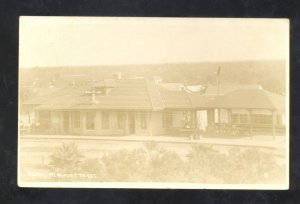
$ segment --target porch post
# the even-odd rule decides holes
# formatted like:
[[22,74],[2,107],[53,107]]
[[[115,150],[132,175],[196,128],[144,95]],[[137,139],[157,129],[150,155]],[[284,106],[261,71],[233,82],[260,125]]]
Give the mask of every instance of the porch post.
[[[68,113],[69,117],[69,133],[67,134],[72,135],[73,131],[72,122],[72,112],[70,111],[68,111],[69,115]],[[94,120],[94,128],[96,124],[95,123],[95,117]]]
[[197,110],[194,110],[195,118],[195,127],[197,131],[199,129],[198,124],[199,118],[198,120]]
[[[83,114],[85,114],[80,110],[79,109],[80,123],[80,135],[83,135],[84,125],[83,116],[84,118]],[[98,113],[99,115],[99,112]],[[101,115],[100,116],[101,118]]]
[[232,119],[231,115],[232,113],[231,109],[227,109],[228,119],[228,127],[230,131],[228,131],[230,135],[233,135],[233,131],[232,128],[233,130],[232,126],[231,117]]
[[[149,114],[149,122],[148,127],[150,132],[150,136],[152,136],[153,132],[152,134],[152,111],[150,111]],[[147,121],[146,120],[146,122],[147,122]]]
[[34,114],[34,122],[33,126],[34,130],[34,134],[38,134],[38,124],[40,124],[40,116],[39,111],[35,109]]
[[194,133],[196,138],[198,138],[198,134],[197,121],[197,114],[195,113],[198,113],[194,110],[192,111],[194,118],[194,125],[193,123],[194,129]]
[[275,127],[275,123],[276,117],[275,119],[276,114],[275,116],[275,112],[276,111],[272,110],[272,130],[273,140],[275,140],[276,132]]
[[193,124],[195,130],[197,127],[197,122],[196,115],[196,111],[193,110],[193,112],[192,110],[193,116],[194,120],[193,118],[194,122],[193,120],[194,123]]
[[[69,121],[70,119],[69,124],[69,131],[70,129],[69,134],[73,134],[73,112],[71,111],[69,111]],[[95,121],[94,122],[94,126],[96,126],[97,125]],[[94,121],[95,120],[97,116],[95,115]],[[96,127],[95,128],[96,130]]]
[[218,124],[219,128],[218,126],[219,131],[218,132],[220,137],[221,135],[221,117],[220,108],[218,108]]
[[228,122],[230,126],[232,122],[231,123],[232,113],[231,109],[228,109]]
[[252,141],[253,137],[253,124],[254,120],[253,122],[252,110],[250,109],[249,109],[250,123],[250,137]]
[[124,136],[128,135],[127,134],[127,122],[128,112],[126,111],[123,112],[124,116]]

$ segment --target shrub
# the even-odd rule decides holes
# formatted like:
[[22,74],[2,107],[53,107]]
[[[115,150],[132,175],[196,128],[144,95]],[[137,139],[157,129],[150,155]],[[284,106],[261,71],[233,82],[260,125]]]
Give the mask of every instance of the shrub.
[[144,147],[147,154],[146,155],[146,169],[142,172],[144,172],[144,180],[148,182],[166,182],[164,181],[171,182],[177,182],[182,179],[185,180],[182,175],[184,170],[181,168],[185,166],[182,159],[180,157],[176,152],[170,151],[165,149],[160,146],[158,142],[153,141],[149,141],[144,143]]
[[181,180],[185,180],[185,176],[183,170],[185,166],[184,162],[183,161],[177,153],[161,148],[152,154],[147,163],[146,180],[146,181],[157,182],[178,182]]
[[212,147],[208,145],[199,144],[197,145],[192,145],[191,149],[188,155],[188,160],[186,166],[186,173],[188,176],[188,182],[208,183],[208,182],[212,183],[213,182],[220,183],[220,179],[216,174],[215,176],[214,170],[217,170],[221,168],[224,164],[224,159],[225,156],[212,148]]
[[182,168],[184,165],[182,159],[174,152],[172,152],[160,147],[157,143],[153,142],[150,143],[146,142],[144,148],[140,148],[129,151],[130,150],[122,150],[104,155],[101,160],[101,163],[104,170],[102,172],[104,173],[103,180],[106,181],[115,181],[122,182],[126,181],[141,182],[162,182],[166,181],[170,182],[174,181],[175,182],[180,179],[184,180],[181,175],[183,174]]
[[284,182],[285,172],[284,165],[279,165],[272,154],[265,151],[254,148],[249,148],[243,151],[237,148],[235,148],[230,150],[227,159],[228,164],[227,167],[227,172],[226,176],[223,176],[223,180],[227,183],[241,183],[248,184],[267,183],[271,183]]
[[106,181],[139,181],[143,178],[146,162],[146,153],[143,149],[138,149],[132,150],[130,151],[126,150],[122,150],[104,155],[101,159],[101,164],[103,168],[103,179]]
[[50,157],[50,161],[49,165],[50,169],[55,171],[56,172],[65,173],[69,173],[69,172],[73,173],[79,170],[80,166],[81,160],[83,157],[82,153],[80,152],[76,143],[72,142],[70,143],[64,143],[54,151]]
[[157,149],[158,148],[159,148],[158,142],[154,141],[147,141],[143,143],[144,146],[147,151],[153,151]]
[[155,142],[146,142],[143,147],[132,150],[121,150],[114,152],[107,153],[100,158],[88,159],[82,160],[83,156],[75,143],[64,143],[51,155],[50,168],[56,172],[65,173],[81,173],[79,172],[95,174],[98,179],[90,180],[82,177],[82,180],[94,181],[117,182],[180,182],[203,183],[215,183],[220,184],[224,183],[239,184],[256,184],[260,183],[265,184],[280,183],[284,182],[285,174],[285,170],[284,165],[277,164],[273,154],[254,148],[233,148],[229,149],[227,154],[216,150],[211,146],[202,144],[192,145],[189,153],[187,159],[183,159],[175,152],[167,150],[163,148]]
[[285,174],[284,165],[279,165],[272,154],[255,148],[242,149],[237,147],[229,149],[228,154],[221,153],[208,146],[202,145],[194,145],[189,154],[189,158],[187,164],[186,174],[188,175],[189,182],[212,183],[220,183],[243,184],[268,184],[284,182]]

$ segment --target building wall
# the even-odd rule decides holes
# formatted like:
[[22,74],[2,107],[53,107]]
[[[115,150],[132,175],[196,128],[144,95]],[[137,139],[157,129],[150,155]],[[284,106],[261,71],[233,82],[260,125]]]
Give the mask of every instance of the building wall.
[[207,120],[208,126],[214,124],[215,122],[215,117],[214,119],[215,114],[214,113],[214,109],[208,109],[207,112]]
[[208,124],[208,111],[206,110],[199,110],[201,111],[197,111],[197,128],[203,130],[205,130],[207,128]]
[[[231,117],[231,113],[232,115],[237,114],[241,114],[250,116],[250,113],[248,109],[234,109],[228,110],[230,109],[220,109],[220,115],[221,123],[230,123],[232,119]],[[215,123],[218,123],[219,120],[218,109],[210,109],[212,110],[207,110],[207,121],[208,125]],[[281,111],[276,111],[275,113],[276,115],[275,120],[275,124],[279,126],[285,126],[285,113]],[[261,109],[252,109],[251,112],[254,115],[261,115],[270,116],[272,115],[272,111],[271,110]],[[199,119],[199,114],[198,117]]]
[[[275,123],[277,125],[281,126],[285,126],[285,115],[284,113],[280,111],[276,111],[275,113],[276,117],[274,117]],[[253,109],[252,111],[251,109],[251,114],[256,115],[263,115],[270,116],[272,115],[272,111],[271,110],[261,109]],[[248,109],[232,109],[232,114],[244,114],[249,116],[250,118],[250,113]]]
[[149,132],[150,134],[148,135],[161,135],[165,134],[165,131],[163,127],[162,112],[152,112],[151,114],[151,118],[149,122]]
[[[95,124],[95,130],[88,130],[86,126],[86,115],[87,111],[81,111],[81,122],[82,131],[76,132],[76,133],[80,133],[84,135],[103,135],[107,136],[114,135],[130,135],[129,126],[129,115],[134,116],[135,120],[135,135],[164,135],[169,133],[168,131],[169,129],[163,127],[163,112],[159,111],[155,112],[144,112],[146,115],[146,128],[142,128],[141,121],[142,121],[141,116],[142,112],[132,112],[133,111],[124,112],[125,114],[124,129],[118,129],[118,121],[117,117],[118,111],[106,111],[109,115],[109,128],[105,129],[102,126],[102,111],[96,111]],[[181,126],[182,121],[183,111],[172,111],[172,128],[177,128],[178,130]],[[72,133],[75,133],[74,128]]]
[[36,122],[34,108],[36,107],[33,105],[20,105],[19,108],[20,108],[19,115],[19,121],[23,126],[28,127],[32,125]]
[[144,113],[146,117],[146,126],[147,127],[143,128],[141,123],[142,121],[141,116],[142,118],[141,114],[142,114],[141,112],[137,112],[135,116],[136,116],[135,119],[136,120],[135,124],[136,134],[139,135],[149,135],[151,134],[150,129],[151,129],[150,122],[150,118],[151,114],[150,112],[146,112]]
[[215,114],[214,117],[214,121],[215,123],[219,123],[219,112],[218,114],[219,110],[220,110],[220,122],[223,123],[229,123],[229,110],[226,109],[215,109],[214,114]]
[[[176,135],[181,127],[184,111],[167,111],[172,113],[172,124],[168,127],[164,127],[163,122],[163,116],[164,112],[160,111],[154,112],[146,112],[146,128],[143,128],[141,124],[141,112],[137,112],[127,111],[123,112],[125,117],[124,128],[118,128],[118,111],[104,111],[109,113],[109,127],[106,129],[102,127],[102,111],[90,111],[80,110],[80,127],[76,128],[74,127],[73,111],[51,111],[49,122],[52,124],[47,125],[47,128],[40,126],[38,133],[55,134],[90,135],[101,135],[105,136],[122,135],[128,135],[132,134],[129,130],[129,115],[132,114],[135,119],[135,135]],[[205,125],[201,129],[206,129],[208,125],[218,122],[218,114],[213,110],[197,111],[197,123],[199,128],[202,123]],[[95,112],[94,129],[91,130],[87,128],[87,112]],[[275,123],[278,126],[285,127],[285,115],[281,112],[276,112]],[[221,119],[222,123],[230,123],[232,119],[228,111],[221,108]],[[252,110],[252,114],[270,115],[273,113],[269,110]],[[246,109],[231,109],[232,114],[245,114],[249,115],[249,111]],[[69,113],[69,118],[67,122],[64,122],[64,113]],[[68,124],[67,132],[64,127],[67,123]],[[38,113],[36,118],[39,119],[39,115]]]
[[93,130],[87,128],[87,112],[89,111],[84,111],[86,112],[81,112],[82,120],[82,131],[84,135],[103,135],[107,136],[116,135],[124,135],[125,133],[125,126],[123,129],[119,129],[118,127],[117,112],[105,111],[106,112],[109,114],[109,124],[108,128],[103,128],[102,125],[102,112],[100,111],[92,111],[95,112],[95,116],[94,129],[91,129]]
[[[129,114],[133,114],[135,121],[135,134],[140,135],[149,135],[150,133],[150,112],[146,112],[146,128],[141,127],[141,113],[139,112],[123,112],[125,121],[124,122],[124,127],[119,129],[118,124],[118,113],[121,113],[117,111],[104,111],[104,112],[108,113],[109,117],[109,123],[108,121],[109,126],[105,129],[102,125],[102,115],[103,111],[91,111],[90,112],[95,112],[94,129],[88,129],[87,126],[87,114],[89,111],[82,111],[80,112],[81,116],[81,128],[76,130],[71,123],[71,129],[72,129],[71,133],[87,135],[101,135],[105,136],[120,135],[128,135],[130,134],[129,127]],[[70,117],[72,117],[72,114],[70,114]]]
[[61,119],[61,113],[57,111],[53,111],[51,114],[51,118],[52,126],[53,127],[55,132],[61,132],[62,128]]
[[173,116],[173,122],[172,126],[176,128],[181,128],[182,121],[183,115],[183,111],[174,111],[172,112]]

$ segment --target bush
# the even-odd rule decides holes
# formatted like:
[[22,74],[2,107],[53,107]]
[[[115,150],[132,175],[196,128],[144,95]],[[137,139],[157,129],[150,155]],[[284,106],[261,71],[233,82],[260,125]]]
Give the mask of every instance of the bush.
[[143,143],[144,146],[147,151],[153,151],[159,148],[158,142],[152,141],[147,141]]
[[186,173],[188,176],[188,182],[207,183],[220,183],[220,179],[213,171],[218,170],[224,166],[225,156],[212,148],[211,146],[207,145],[193,145],[188,155],[188,160],[186,164],[187,168],[186,169]]
[[269,183],[273,183],[284,182],[285,176],[285,170],[284,165],[278,165],[273,155],[267,152],[260,150],[256,148],[249,148],[243,151],[242,152],[239,148],[235,148],[230,150],[226,160],[228,161],[226,176],[223,176],[223,180],[227,183],[242,183],[246,184]]
[[[200,144],[192,145],[189,153],[186,159],[181,158],[177,153],[167,150],[163,148],[155,142],[146,142],[143,147],[132,150],[121,150],[114,152],[107,153],[100,158],[88,159],[83,160],[83,156],[75,143],[63,143],[51,156],[50,166],[52,170],[62,173],[75,173],[79,172],[88,173],[95,175],[97,179],[92,181],[111,182],[178,182],[201,183],[220,184],[224,183],[229,184],[264,184],[283,183],[285,178],[285,166],[277,164],[274,156],[270,153],[254,148],[232,148],[228,150],[227,154],[214,150],[212,146]],[[84,181],[88,178],[82,178]]]
[[83,157],[82,153],[79,150],[77,145],[73,142],[71,143],[64,143],[59,147],[56,149],[52,155],[50,155],[50,161],[49,165],[50,169],[54,171],[54,172],[67,173],[73,173],[79,170],[80,166],[81,160]]
[[178,182],[181,180],[185,180],[183,173],[183,167],[185,166],[183,161],[179,156],[177,153],[161,148],[157,148],[149,157],[148,155],[147,168],[145,179],[146,181],[157,182]]
[[253,148],[242,149],[237,147],[229,149],[228,154],[221,153],[208,146],[200,145],[194,145],[189,154],[186,173],[188,176],[189,182],[212,183],[220,183],[243,184],[268,184],[284,182],[285,174],[284,165],[277,164],[273,155],[264,151]]
[[140,148],[140,149],[131,150],[131,151],[126,150],[122,150],[104,155],[101,159],[101,164],[103,168],[103,179],[106,181],[139,181],[143,178],[144,174],[144,172],[146,169],[146,160],[147,156],[145,151],[144,150]]
[[126,150],[122,150],[112,153],[107,154],[102,157],[101,162],[103,169],[104,176],[103,177],[104,181],[115,181],[122,182],[126,181],[137,182],[151,182],[178,181],[181,169],[183,165],[182,159],[174,152],[168,151],[160,147],[157,143],[153,142],[148,142],[144,144],[144,148],[140,148],[130,151]]

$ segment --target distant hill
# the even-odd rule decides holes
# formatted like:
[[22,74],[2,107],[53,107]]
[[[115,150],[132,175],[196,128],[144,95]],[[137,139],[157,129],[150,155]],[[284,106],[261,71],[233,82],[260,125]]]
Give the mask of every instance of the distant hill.
[[155,76],[161,76],[164,82],[181,82],[187,85],[194,84],[216,84],[217,77],[216,73],[219,66],[221,67],[220,84],[260,84],[266,89],[277,93],[281,93],[285,92],[285,61],[277,60],[267,60],[263,61],[250,61],[228,62],[216,62],[194,63],[161,64],[139,65],[97,66],[71,67],[49,67],[20,69],[20,85],[31,84],[35,81],[37,86],[48,86],[51,82],[55,86],[60,86],[73,80],[77,81],[86,80],[98,80],[106,78],[111,78],[114,73],[121,72],[123,78],[135,77],[139,76],[151,79]]

